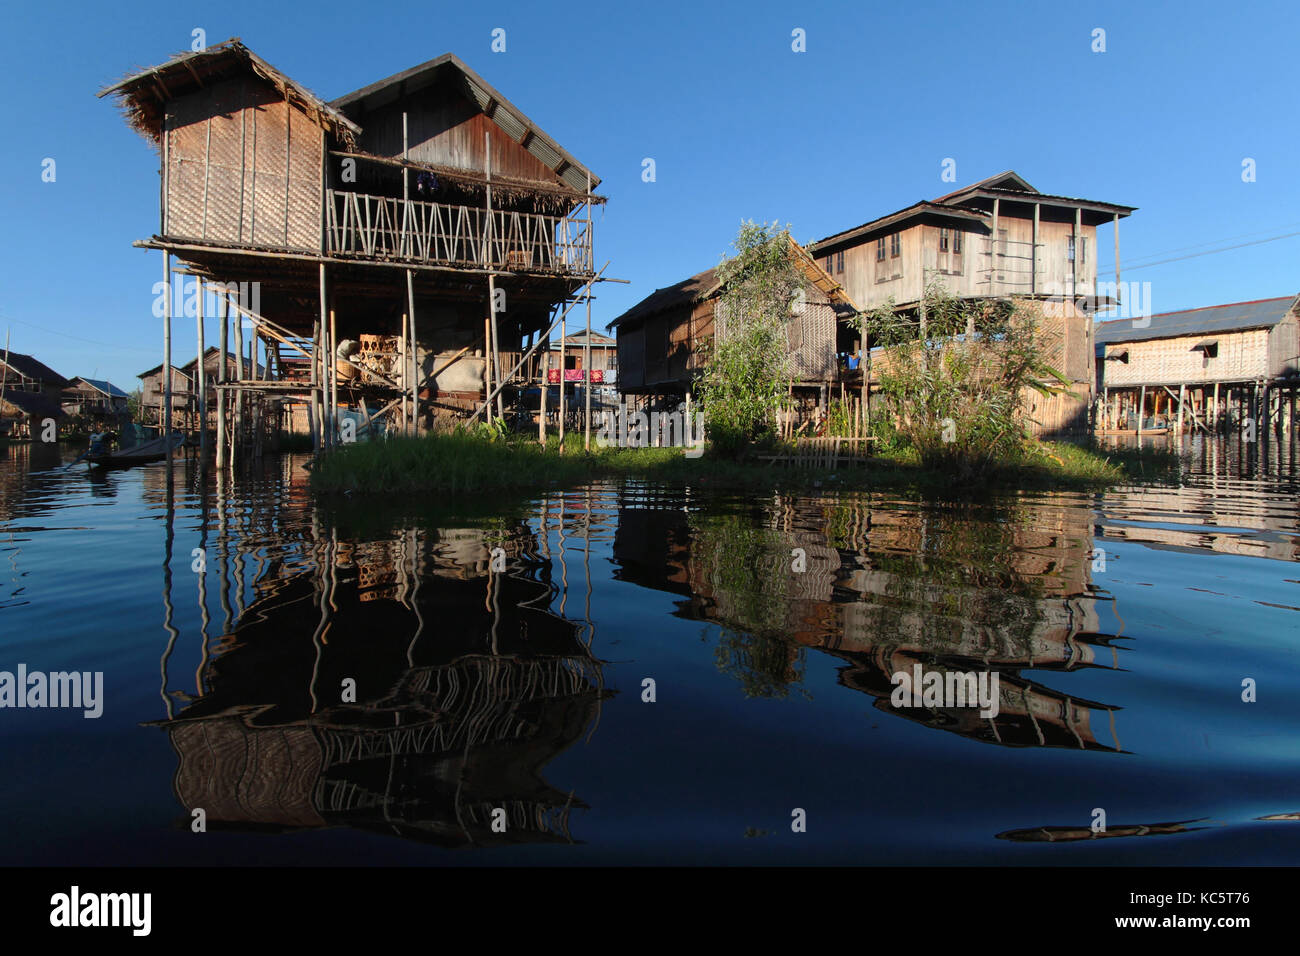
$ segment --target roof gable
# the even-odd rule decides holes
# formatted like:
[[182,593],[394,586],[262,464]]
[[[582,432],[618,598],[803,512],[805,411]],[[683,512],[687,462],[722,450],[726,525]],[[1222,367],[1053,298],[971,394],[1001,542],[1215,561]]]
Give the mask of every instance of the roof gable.
[[[720,267],[713,267],[668,287],[658,289],[609,323],[605,328],[612,329],[686,303],[697,303],[721,293]],[[860,311],[841,285],[822,269],[803,246],[789,237],[789,254],[798,269],[812,286],[824,294],[829,302],[840,310]]]
[[353,146],[360,128],[339,112],[249,50],[238,38],[232,38],[199,51],[181,53],[159,65],[141,70],[99,91],[98,97],[116,96],[132,126],[156,144],[160,143],[167,102],[204,87],[208,83],[249,71],[275,88],[286,99],[322,126],[337,133],[344,142]]
[[592,190],[599,184],[600,178],[579,162],[525,114],[455,55],[448,53],[369,85],[332,101],[329,105],[364,124],[364,115],[445,81],[452,81],[477,108],[524,150],[540,162],[568,187],[586,192],[589,177]]

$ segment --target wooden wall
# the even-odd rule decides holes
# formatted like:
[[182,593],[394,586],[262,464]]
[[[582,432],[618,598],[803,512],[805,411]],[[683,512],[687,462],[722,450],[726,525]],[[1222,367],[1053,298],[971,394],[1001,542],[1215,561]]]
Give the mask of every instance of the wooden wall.
[[1005,243],[999,249],[1000,278],[990,290],[987,272],[990,260],[988,253],[989,231],[975,226],[963,227],[961,257],[939,253],[939,226],[919,223],[901,229],[901,255],[897,258],[890,256],[890,240],[886,237],[886,257],[881,263],[876,260],[877,240],[873,238],[844,250],[844,272],[836,272],[837,254],[819,256],[818,262],[861,308],[868,309],[884,304],[892,296],[897,304],[919,300],[923,288],[922,265],[932,279],[938,276],[952,293],[962,296],[1028,294],[1036,287],[1038,294],[1092,295],[1095,289],[1097,227],[1082,225],[1079,235],[1086,239],[1086,260],[1080,263],[1077,292],[1072,282],[1072,264],[1068,258],[1068,242],[1074,223],[1040,221],[1036,266],[1036,282],[1032,282],[1030,251],[1033,239],[1033,220],[1004,216],[999,217],[998,229],[1006,230]]
[[[718,299],[714,298],[695,304],[686,303],[652,316],[634,328],[619,328],[617,338],[620,388],[624,390],[654,389],[658,386],[685,388],[704,364],[701,354],[703,344],[713,339],[718,319],[716,312]],[[795,382],[833,382],[838,376],[836,348],[837,319],[828,299],[817,288],[810,288],[803,313],[792,317],[787,327],[787,347]]]
[[1271,377],[1282,377],[1300,373],[1300,317],[1293,310],[1270,330],[1268,341],[1268,366]]
[[321,251],[321,221],[322,129],[304,113],[287,103],[273,87],[252,75],[229,78],[168,102],[165,128],[166,156],[163,231],[170,238],[312,252]]
[[424,88],[397,101],[359,115],[358,119],[363,128],[360,148],[367,153],[393,158],[403,156],[402,114],[406,110],[409,158],[414,161],[483,173],[490,150],[492,174],[562,185],[552,170],[520,145],[451,82],[443,81]]

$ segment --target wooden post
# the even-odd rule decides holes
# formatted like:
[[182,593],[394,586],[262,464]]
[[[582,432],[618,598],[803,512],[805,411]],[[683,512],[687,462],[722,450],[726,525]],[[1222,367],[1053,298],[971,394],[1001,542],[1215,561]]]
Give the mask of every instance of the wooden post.
[[199,442],[200,461],[206,461],[208,447],[206,423],[207,406],[206,401],[207,378],[205,364],[205,350],[204,307],[205,289],[202,277],[195,277],[198,285],[196,316],[198,358],[196,372],[198,394]]
[[1034,203],[1031,247],[1031,294],[1037,294],[1037,252],[1039,244],[1040,216],[1040,203]]
[[171,434],[173,393],[171,349],[172,305],[171,272],[171,253],[164,249],[164,325],[163,374],[164,381],[162,419],[162,437],[169,439]]
[[313,422],[313,446],[315,453],[320,451],[325,447],[324,396],[321,390],[325,381],[320,363],[327,312],[326,266],[323,261],[319,266],[319,320],[314,323],[312,357],[312,399],[315,416]]
[[996,294],[997,258],[998,250],[997,246],[1000,212],[1000,199],[995,198],[993,203],[992,218],[992,230],[990,244],[990,284],[989,295]]
[[412,430],[412,435],[419,435],[419,366],[412,270],[406,269],[408,307],[410,316],[409,327],[411,378]]
[[496,411],[498,419],[503,417],[503,411],[502,386],[504,382],[500,352],[499,332],[495,306],[495,294],[496,290],[494,274],[488,273],[488,283],[489,329],[491,340],[491,360],[493,367],[493,378],[497,389],[496,402]]
[[[1121,276],[1120,253],[1120,246],[1119,223],[1120,217],[1117,212],[1113,217],[1114,245],[1114,267],[1116,295],[1116,301],[1119,302],[1121,296],[1120,287]],[[1119,311],[1118,306],[1116,309],[1116,316],[1118,317]]]
[[495,304],[495,287],[492,250],[493,219],[491,175],[491,142],[490,135],[486,130],[484,136],[485,144],[486,212],[483,251],[484,267],[489,270],[488,278],[489,284],[489,324],[491,335],[491,361],[494,367],[494,376],[497,389],[497,416],[503,418],[503,409],[502,388],[503,382]]
[[235,458],[242,458],[242,455],[235,447],[243,437],[244,425],[245,399],[243,387],[245,376],[242,312],[237,304],[238,292],[230,291],[231,301],[235,306],[235,320],[234,337],[236,356],[235,427],[235,433],[232,439],[232,463]]
[[[590,451],[591,425],[591,393],[592,383],[591,360],[591,286],[589,282],[586,291],[586,342],[584,347],[583,374],[584,378],[585,416],[584,449]],[[586,240],[588,244],[592,244],[591,231],[592,227],[591,206],[591,177],[588,171],[587,178],[587,192],[586,199],[587,227]]]
[[[491,331],[491,321],[489,317],[484,317],[484,381],[486,406],[484,410],[485,421],[490,424],[493,418],[491,396],[493,392]],[[489,310],[492,305],[489,301]]]
[[1220,430],[1222,423],[1222,417],[1220,411],[1220,406],[1219,381],[1214,382],[1213,401],[1213,419],[1214,427],[1216,431]]
[[401,316],[401,322],[399,346],[397,383],[401,398],[400,404],[402,425],[401,430],[402,435],[409,435],[411,426],[411,414],[409,406],[409,380],[411,366],[409,354],[409,314],[404,312]]
[[547,443],[546,421],[547,409],[547,403],[549,388],[547,372],[547,366],[549,366],[549,350],[543,353],[546,358],[546,362],[542,369],[541,378],[539,414],[539,442],[544,449]]
[[1081,208],[1076,207],[1073,228],[1074,253],[1072,265],[1072,298],[1077,300],[1078,295],[1079,264],[1083,254],[1081,230]]
[[1139,438],[1142,435],[1143,427],[1143,420],[1145,409],[1145,400],[1146,386],[1142,385],[1140,391],[1140,395],[1137,413],[1137,418],[1136,433]]
[[566,349],[567,309],[561,317],[559,369],[559,419],[558,430],[559,450],[563,454],[565,433],[565,420],[567,409],[566,382]]
[[336,324],[336,314],[334,309],[329,309],[329,341],[325,367],[327,378],[329,397],[329,425],[330,429],[329,444],[332,448],[338,441],[338,407],[337,376],[335,365],[335,352],[337,347]]
[[[221,320],[221,334],[220,339],[218,380],[223,386],[228,380],[229,303],[219,294],[216,299],[220,306]],[[218,405],[217,410],[217,468],[224,468],[228,460],[226,445],[226,416],[227,394],[225,389],[219,388],[217,392]]]
[[1185,392],[1186,387],[1185,383],[1180,383],[1178,398],[1178,405],[1176,431],[1181,436],[1183,428]]

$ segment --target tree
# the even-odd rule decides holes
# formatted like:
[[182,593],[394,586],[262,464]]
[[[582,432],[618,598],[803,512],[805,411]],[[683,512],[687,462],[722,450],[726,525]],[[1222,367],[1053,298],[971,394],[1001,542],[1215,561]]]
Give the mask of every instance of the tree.
[[963,299],[952,295],[938,281],[927,285],[916,315],[895,310],[891,302],[867,315],[863,326],[883,349],[875,362],[893,436],[914,450],[923,466],[944,469],[963,481],[979,477],[1000,465],[1021,461],[1032,453],[1035,443],[1028,433],[1025,410],[1029,389],[1044,394],[1068,394],[1069,380],[1045,360],[1039,308],[1035,303],[1018,299]]
[[718,271],[722,292],[715,308],[715,332],[713,340],[702,348],[705,369],[696,388],[710,443],[716,449],[731,455],[741,455],[749,445],[775,433],[775,414],[785,401],[788,372],[787,322],[809,284],[790,256],[792,241],[788,228],[779,231],[776,226],[745,221],[734,243],[736,254],[724,260]]

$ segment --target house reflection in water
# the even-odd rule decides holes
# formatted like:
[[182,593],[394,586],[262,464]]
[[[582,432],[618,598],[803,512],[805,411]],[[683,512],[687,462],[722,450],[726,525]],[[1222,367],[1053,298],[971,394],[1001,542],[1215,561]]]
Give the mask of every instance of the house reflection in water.
[[[347,544],[324,532],[295,558],[261,559],[252,601],[232,616],[239,622],[217,641],[201,672],[199,692],[180,713],[153,725],[166,729],[179,760],[173,788],[183,808],[203,808],[209,828],[288,830],[346,826],[452,847],[574,840],[569,813],[586,807],[577,796],[551,786],[542,775],[545,765],[590,730],[606,692],[599,664],[582,640],[587,624],[563,619],[551,611],[550,562],[537,554],[537,541],[521,523],[491,538],[482,529],[407,531],[376,541]],[[254,561],[252,551],[219,557],[223,583],[237,560]],[[506,570],[494,570],[491,547],[504,548]],[[354,680],[355,698],[344,691]]]
[[[925,509],[899,502],[883,505],[855,496],[804,498],[778,495],[769,500],[690,512],[645,497],[622,506],[614,551],[620,579],[682,595],[678,615],[719,624],[718,667],[737,678],[748,695],[782,696],[799,685],[809,647],[841,659],[840,684],[873,696],[876,708],[943,730],[1005,746],[1043,746],[1121,752],[1112,706],[1066,694],[1020,674],[1025,670],[1070,672],[1086,668],[1118,666],[1118,650],[1111,637],[1100,635],[1091,578],[1091,509],[1073,502],[1034,501],[1021,513],[1004,502],[995,516],[975,508]],[[982,718],[977,707],[895,709],[890,700],[892,674],[911,671],[917,663],[929,671],[994,671],[999,675],[1000,705],[996,718]]]

